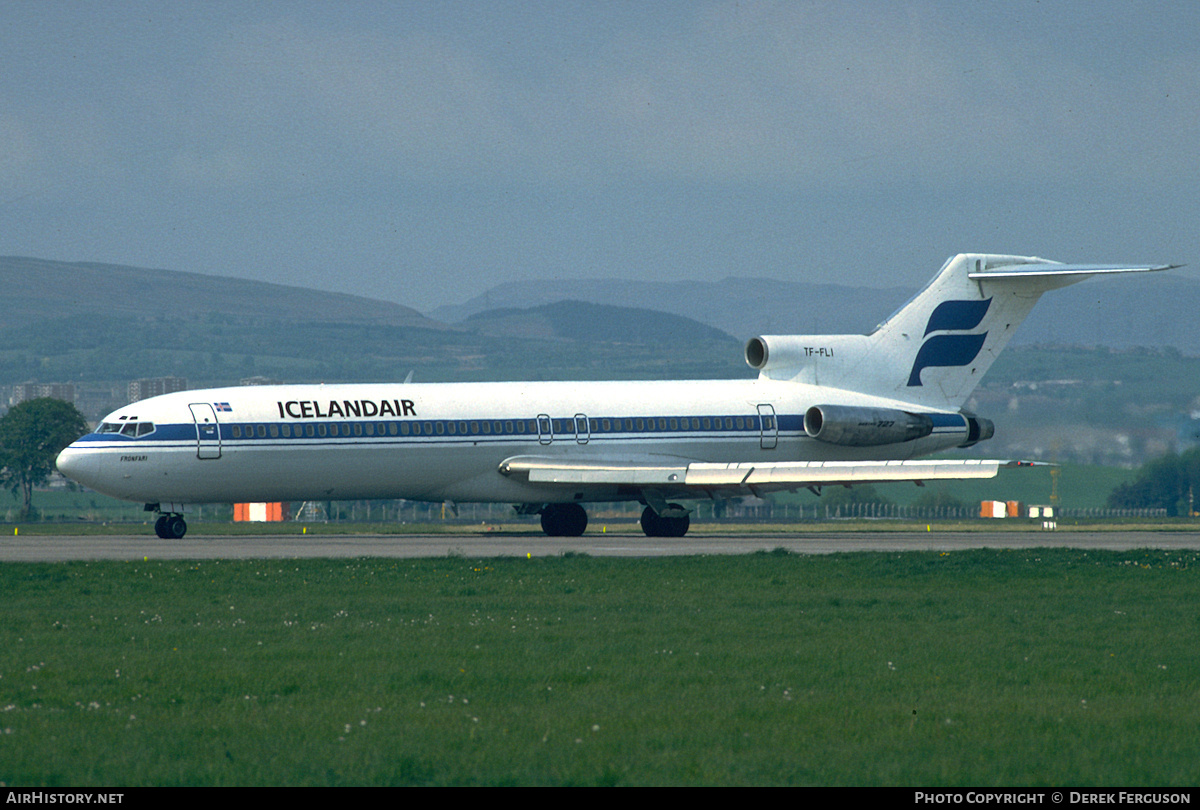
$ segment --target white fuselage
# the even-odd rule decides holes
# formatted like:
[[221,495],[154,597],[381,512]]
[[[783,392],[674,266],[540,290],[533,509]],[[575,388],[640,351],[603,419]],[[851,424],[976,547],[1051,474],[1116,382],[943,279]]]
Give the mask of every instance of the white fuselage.
[[[396,498],[433,501],[533,503],[563,501],[605,501],[639,497],[618,486],[586,486],[571,491],[501,474],[500,463],[517,455],[570,460],[765,462],[914,458],[964,443],[967,432],[964,416],[843,390],[761,379],[649,382],[562,382],[264,386],[187,391],[136,402],[106,416],[98,430],[65,449],[57,462],[63,473],[95,490],[121,499],[149,503],[189,503]],[[806,436],[802,417],[811,405],[830,404],[895,408],[934,415],[934,433],[916,440],[880,447],[848,447],[825,443]]]

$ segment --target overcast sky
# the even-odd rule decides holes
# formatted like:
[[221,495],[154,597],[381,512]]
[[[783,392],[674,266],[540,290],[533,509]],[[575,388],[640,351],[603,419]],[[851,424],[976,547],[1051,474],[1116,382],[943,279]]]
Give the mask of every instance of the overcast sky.
[[955,251],[1012,252],[1068,261],[1189,263],[1183,273],[1200,278],[1200,2],[1005,2],[380,2],[0,2],[0,254],[157,267],[294,284],[389,299],[422,309],[462,301],[501,281],[536,278],[718,279],[733,276],[916,287]]

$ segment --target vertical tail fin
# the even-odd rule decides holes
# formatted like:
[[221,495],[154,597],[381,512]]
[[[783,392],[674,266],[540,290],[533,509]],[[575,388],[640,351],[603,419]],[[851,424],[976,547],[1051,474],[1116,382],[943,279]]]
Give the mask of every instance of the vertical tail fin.
[[936,408],[960,408],[1043,293],[1086,279],[1092,275],[1163,270],[1170,266],[1132,265],[1067,265],[1034,257],[982,254],[960,254],[947,261],[937,275],[916,295],[868,335],[816,336],[770,336],[751,339],[746,348],[747,361],[766,377],[840,388]]

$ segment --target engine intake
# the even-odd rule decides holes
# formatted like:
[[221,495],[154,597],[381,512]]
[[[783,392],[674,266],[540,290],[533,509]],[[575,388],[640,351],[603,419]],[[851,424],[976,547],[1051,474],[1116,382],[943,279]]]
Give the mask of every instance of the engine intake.
[[806,412],[804,418],[804,428],[807,435],[820,441],[844,446],[865,447],[906,442],[930,435],[933,430],[933,420],[927,415],[891,409],[829,405],[811,406]]

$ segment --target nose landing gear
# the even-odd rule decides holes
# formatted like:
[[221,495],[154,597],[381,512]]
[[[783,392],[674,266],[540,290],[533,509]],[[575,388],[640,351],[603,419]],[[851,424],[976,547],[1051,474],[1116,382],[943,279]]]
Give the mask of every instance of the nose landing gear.
[[[182,514],[168,512],[160,513],[155,523],[155,532],[158,537],[164,539],[182,539],[185,535],[188,527]],[[159,511],[158,504],[146,504],[146,511]]]

